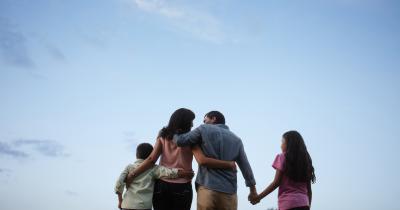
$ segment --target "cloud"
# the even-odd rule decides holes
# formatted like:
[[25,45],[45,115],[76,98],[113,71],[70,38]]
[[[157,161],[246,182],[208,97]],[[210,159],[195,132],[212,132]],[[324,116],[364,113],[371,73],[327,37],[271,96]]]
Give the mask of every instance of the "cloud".
[[66,189],[65,194],[72,197],[75,197],[79,195],[78,193],[73,191],[67,190]]
[[7,156],[15,158],[27,158],[32,156],[31,152],[34,151],[44,156],[51,157],[68,157],[69,155],[64,152],[64,147],[56,141],[46,140],[37,140],[23,139],[19,139],[21,140],[16,140],[9,143],[4,142],[0,142],[0,155]]
[[0,168],[0,177],[10,177],[12,173],[12,170],[4,168]]
[[54,59],[63,61],[65,60],[65,56],[63,52],[57,47],[53,45],[49,44],[48,44],[45,46],[48,52]]
[[29,156],[28,154],[22,151],[17,150],[13,148],[8,144],[4,142],[0,142],[0,155],[4,155],[9,156],[16,158],[25,158]]
[[134,0],[135,5],[141,10],[150,13],[158,15],[165,18],[176,28],[184,31],[189,33],[198,38],[215,43],[221,43],[225,41],[225,36],[221,28],[221,24],[219,20],[215,17],[207,13],[186,8],[175,6],[168,5],[166,1],[160,0]]
[[0,58],[5,64],[19,67],[30,68],[34,67],[34,63],[30,56],[26,45],[27,41],[26,37],[21,32],[17,30],[16,26],[11,24],[8,20],[0,17]]
[[0,173],[4,173],[9,172],[11,171],[8,169],[0,168]]
[[64,147],[60,144],[55,141],[47,140],[35,140],[25,139],[21,139],[13,142],[13,145],[17,147],[30,146],[35,150],[45,156],[54,157],[61,157],[68,156],[68,155],[64,153]]

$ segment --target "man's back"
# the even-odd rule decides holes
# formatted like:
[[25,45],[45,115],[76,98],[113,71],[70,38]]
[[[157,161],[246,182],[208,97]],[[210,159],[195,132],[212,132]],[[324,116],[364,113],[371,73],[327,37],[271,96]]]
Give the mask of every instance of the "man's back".
[[[173,138],[179,146],[199,144],[207,157],[230,161],[236,161],[240,168],[246,181],[246,186],[255,185],[254,177],[246,156],[241,139],[229,130],[228,126],[221,124],[204,124],[188,133],[176,136]],[[196,179],[196,183],[209,189],[230,194],[236,193],[237,187],[237,178],[236,171],[220,169],[212,169],[204,166],[200,166]]]

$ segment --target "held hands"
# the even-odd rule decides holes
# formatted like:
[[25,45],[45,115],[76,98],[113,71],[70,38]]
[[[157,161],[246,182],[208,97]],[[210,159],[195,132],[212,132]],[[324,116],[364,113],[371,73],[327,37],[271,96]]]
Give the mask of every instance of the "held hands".
[[261,199],[259,195],[256,195],[251,198],[249,196],[249,200],[252,205],[255,205],[259,203]]
[[254,205],[260,202],[260,200],[261,200],[257,194],[258,193],[253,194],[255,193],[250,193],[248,197],[249,202]]
[[248,197],[248,199],[250,202],[250,203],[254,205],[260,202],[261,199],[256,190],[256,187],[255,186],[251,186],[250,189],[250,193]]
[[179,169],[178,170],[178,177],[182,178],[186,178],[191,179],[194,177],[194,171],[190,171]]

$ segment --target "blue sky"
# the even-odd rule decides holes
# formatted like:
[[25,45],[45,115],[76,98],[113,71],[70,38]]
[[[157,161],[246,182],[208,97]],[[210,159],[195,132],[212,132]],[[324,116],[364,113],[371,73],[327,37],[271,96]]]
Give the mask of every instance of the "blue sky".
[[[258,191],[262,191],[273,178],[274,171],[270,166],[276,154],[280,152],[280,138],[285,131],[294,129],[302,133],[316,169],[317,182],[314,186],[313,209],[398,209],[395,200],[400,193],[400,186],[396,181],[400,174],[397,155],[400,108],[400,31],[398,23],[400,16],[400,5],[397,1],[381,0],[246,1],[208,0],[203,1],[161,0],[100,0],[68,1],[54,0],[22,1],[0,0],[0,208],[10,210],[31,209],[35,210],[66,209],[116,209],[116,196],[112,193],[115,181],[124,166],[134,160],[134,151],[137,144],[143,142],[153,143],[159,129],[166,124],[172,111],[185,106],[196,113],[195,126],[201,125],[203,114],[211,110],[219,110],[225,114],[228,126],[242,139],[256,178]],[[248,191],[239,172],[239,210],[249,209],[262,210],[277,206],[276,191],[254,207],[247,202]]]

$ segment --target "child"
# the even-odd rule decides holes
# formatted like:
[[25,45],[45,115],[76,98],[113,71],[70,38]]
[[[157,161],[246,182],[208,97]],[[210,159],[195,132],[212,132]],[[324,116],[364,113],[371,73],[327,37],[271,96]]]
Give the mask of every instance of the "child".
[[147,143],[143,143],[137,146],[136,156],[137,160],[133,164],[129,164],[121,174],[116,184],[115,189],[116,194],[118,194],[118,202],[119,200],[118,208],[123,209],[152,209],[152,203],[153,191],[155,180],[164,177],[170,178],[187,177],[192,178],[194,174],[193,175],[193,171],[184,171],[176,169],[172,169],[161,166],[156,165],[135,178],[132,183],[128,186],[126,191],[122,197],[122,194],[124,190],[126,176],[128,175],[129,171],[133,170],[143,162],[151,153],[153,149],[152,145]]
[[311,158],[308,152],[302,137],[297,131],[289,131],[283,134],[281,149],[282,149],[282,153],[277,155],[273,163],[272,167],[276,169],[275,177],[271,184],[262,192],[257,196],[253,198],[250,198],[251,203],[254,205],[278,187],[279,187],[278,196],[278,204],[279,210],[310,210],[312,196],[311,183],[315,183],[315,176]]

